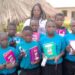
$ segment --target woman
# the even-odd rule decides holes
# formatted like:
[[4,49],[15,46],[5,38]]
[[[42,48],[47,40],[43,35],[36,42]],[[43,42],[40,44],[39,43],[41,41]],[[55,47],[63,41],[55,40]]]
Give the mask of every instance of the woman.
[[31,12],[31,17],[25,21],[24,26],[25,28],[25,26],[29,26],[30,24],[30,20],[33,19],[38,19],[39,21],[39,32],[44,33],[45,33],[45,27],[47,20],[46,21],[46,16],[43,10],[42,9],[41,5],[38,3],[34,5]]

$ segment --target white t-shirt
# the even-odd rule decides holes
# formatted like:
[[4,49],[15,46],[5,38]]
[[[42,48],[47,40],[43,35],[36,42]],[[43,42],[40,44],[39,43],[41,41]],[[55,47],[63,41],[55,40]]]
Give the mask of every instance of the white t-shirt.
[[[47,19],[44,20],[40,19],[39,22],[39,32],[41,33],[45,33],[46,32],[45,27],[47,20]],[[27,19],[24,24],[24,27],[27,26],[31,25],[30,24],[30,19]]]

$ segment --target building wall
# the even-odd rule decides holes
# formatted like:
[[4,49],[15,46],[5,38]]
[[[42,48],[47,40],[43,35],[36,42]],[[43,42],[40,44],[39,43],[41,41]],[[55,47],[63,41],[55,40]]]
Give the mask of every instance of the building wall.
[[67,12],[67,16],[66,17],[71,19],[72,17],[72,12],[75,12],[75,7],[67,7],[69,8],[63,7],[65,8],[55,8],[58,10],[62,12],[62,11],[66,10]]

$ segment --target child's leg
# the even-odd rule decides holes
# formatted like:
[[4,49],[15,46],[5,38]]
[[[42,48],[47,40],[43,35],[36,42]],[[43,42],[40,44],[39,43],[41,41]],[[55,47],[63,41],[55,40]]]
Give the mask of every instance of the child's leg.
[[20,72],[20,68],[21,70],[20,65],[18,65],[16,69],[17,74],[21,73]]
[[21,70],[21,71],[20,75],[41,75],[40,72],[40,68],[35,68],[37,69],[27,70]]
[[49,75],[62,75],[62,64],[59,64],[55,65],[50,65],[49,68],[50,72],[49,70]]
[[0,74],[1,75],[18,75],[17,72],[15,72],[11,74]]
[[41,68],[41,74],[44,75],[49,75],[49,71],[48,66],[47,64],[46,66]]
[[56,74],[54,75],[62,75],[62,64],[58,64],[56,68]]
[[75,63],[71,62],[67,60],[65,62],[65,69],[66,67],[65,75],[74,75],[75,69]]
[[21,70],[20,75],[26,75],[26,71],[25,70]]
[[15,72],[11,74],[6,74],[9,75],[18,75],[17,72]]
[[36,68],[36,69],[31,70],[29,74],[27,75],[32,75],[30,74],[35,75],[41,75],[41,69],[40,68]]
[[62,75],[62,65],[60,64],[58,65],[45,65],[47,66],[43,68],[42,71],[42,75]]
[[66,75],[65,70],[66,72],[65,60],[64,60],[62,64],[62,74],[65,75]]
[[[65,72],[66,71],[66,67],[65,67],[65,56],[66,56],[66,54],[64,54],[64,56],[63,56],[63,62],[62,62],[62,75],[66,75]],[[66,51],[66,50],[65,50]],[[65,53],[66,53],[66,52]]]

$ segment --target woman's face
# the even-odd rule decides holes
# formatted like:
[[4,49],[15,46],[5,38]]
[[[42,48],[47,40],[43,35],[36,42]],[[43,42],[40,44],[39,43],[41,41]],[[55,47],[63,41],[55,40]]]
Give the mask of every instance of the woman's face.
[[37,18],[40,17],[41,13],[41,11],[39,7],[40,6],[35,6],[33,10],[33,16]]

